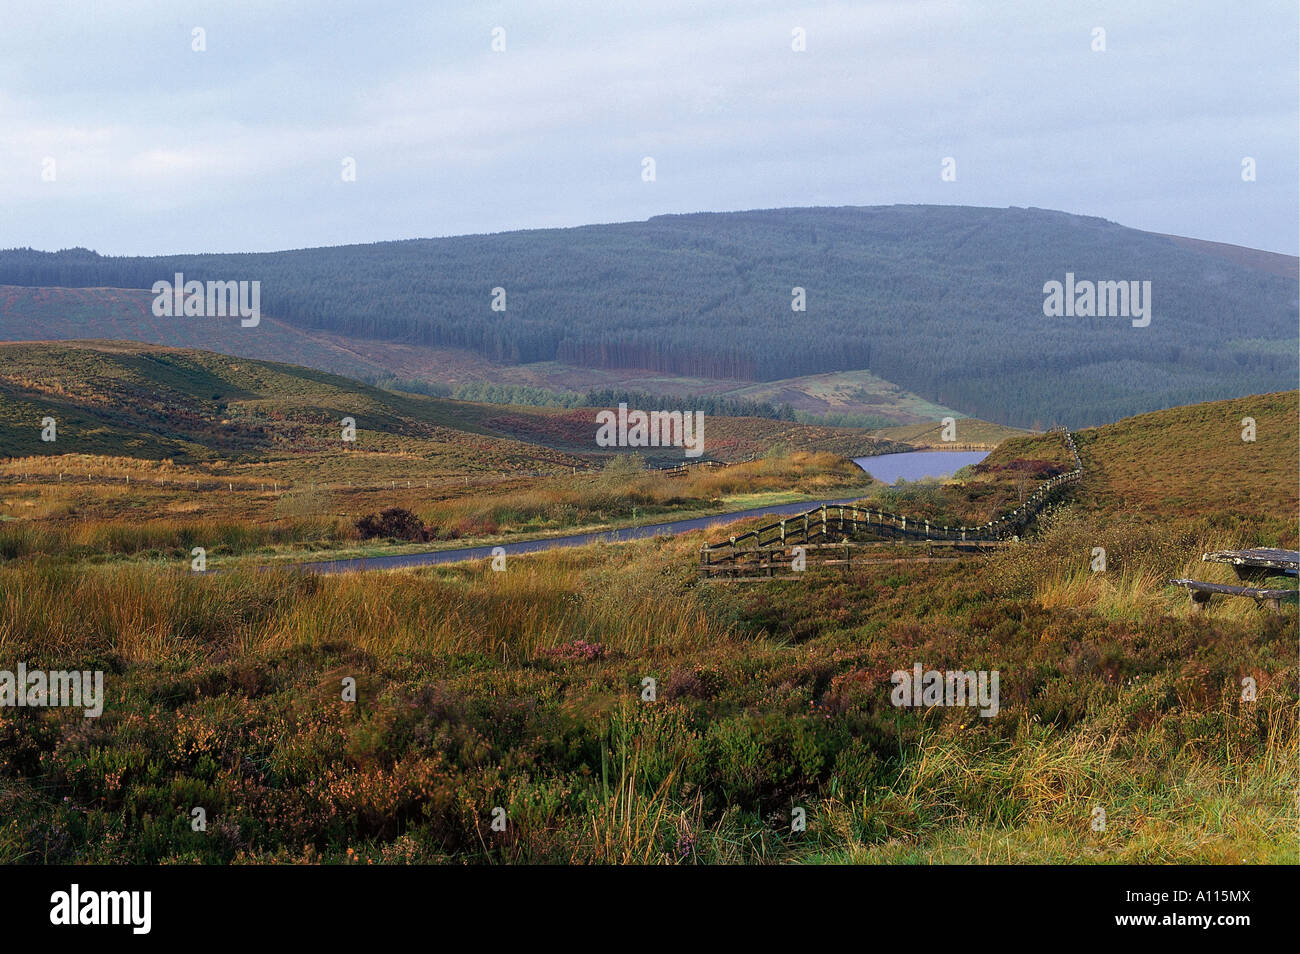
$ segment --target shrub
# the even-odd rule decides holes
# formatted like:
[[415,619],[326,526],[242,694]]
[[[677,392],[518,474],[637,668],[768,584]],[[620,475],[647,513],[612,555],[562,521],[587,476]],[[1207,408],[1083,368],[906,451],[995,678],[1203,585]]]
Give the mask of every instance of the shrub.
[[541,656],[557,660],[591,662],[605,657],[607,649],[604,643],[598,642],[591,643],[581,639],[576,639],[566,644],[541,650]]
[[414,513],[403,508],[390,507],[377,514],[370,514],[359,519],[355,525],[362,539],[381,538],[389,538],[414,542],[424,542],[436,536],[436,528],[426,528],[422,520]]

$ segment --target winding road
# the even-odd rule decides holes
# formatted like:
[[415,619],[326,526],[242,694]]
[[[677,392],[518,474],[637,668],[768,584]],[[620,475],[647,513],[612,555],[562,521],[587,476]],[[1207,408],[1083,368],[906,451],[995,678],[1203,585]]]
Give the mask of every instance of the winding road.
[[490,558],[496,545],[508,555],[531,553],[560,548],[582,546],[598,542],[619,542],[665,535],[676,535],[705,528],[721,522],[729,522],[749,517],[799,514],[823,506],[837,506],[858,501],[859,497],[806,501],[754,508],[669,522],[491,545],[403,554],[299,563],[291,564],[294,569],[325,574],[398,569]]

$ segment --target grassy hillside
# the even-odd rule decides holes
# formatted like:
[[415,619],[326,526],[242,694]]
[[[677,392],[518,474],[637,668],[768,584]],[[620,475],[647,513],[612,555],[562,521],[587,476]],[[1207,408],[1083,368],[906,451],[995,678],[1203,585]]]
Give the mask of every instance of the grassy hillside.
[[[0,555],[41,552],[179,561],[200,541],[218,561],[232,556],[289,557],[308,551],[353,555],[393,548],[385,540],[361,541],[356,520],[394,506],[414,511],[429,525],[425,543],[606,528],[668,515],[703,515],[807,497],[865,491],[874,482],[844,457],[889,450],[896,446],[856,430],[757,418],[704,417],[705,452],[714,460],[759,459],[752,465],[674,477],[644,470],[645,457],[681,462],[681,448],[649,448],[634,460],[626,449],[596,447],[595,407],[570,410],[492,406],[385,391],[321,372],[204,352],[114,342],[0,344]],[[344,417],[356,419],[357,441],[341,441]],[[41,421],[55,418],[58,440],[43,442]]]
[[[189,280],[261,280],[263,311],[299,329],[333,333],[335,346],[362,339],[410,346],[467,349],[503,365],[548,362],[589,368],[646,370],[674,377],[769,381],[864,369],[927,401],[1007,425],[1096,424],[1140,411],[1287,388],[1298,378],[1296,261],[1287,277],[1277,258],[1138,231],[1099,219],[1036,209],[892,206],[774,210],[656,217],[644,222],[258,254],[106,258],[85,250],[0,252],[0,284],[144,288],[181,270]],[[1064,280],[1068,271],[1081,280],[1150,281],[1152,310],[1150,326],[1135,329],[1126,318],[1045,318],[1043,283]],[[792,312],[792,288],[805,289],[807,311]],[[507,311],[492,311],[493,288],[505,289]]]
[[[1175,515],[1188,517],[1269,515],[1276,518],[1294,547],[1297,506],[1297,476],[1293,467],[1300,444],[1300,407],[1295,390],[1171,409],[1157,414],[1140,416],[1078,434],[1079,449],[1091,474],[1080,500],[1081,505],[1102,514],[1123,513],[1164,518]],[[1255,421],[1254,441],[1243,440],[1243,419]]]
[[[385,391],[322,372],[202,352],[111,342],[79,342],[55,344],[0,344],[0,452],[5,456],[77,454],[110,455],[188,463],[219,460],[333,461],[353,457],[355,471],[401,459],[418,459],[423,473],[466,472],[571,467],[580,461],[538,444],[526,444],[493,434],[477,423],[487,414],[483,407]],[[40,421],[49,415],[58,422],[55,442],[42,441]],[[356,420],[356,442],[343,442],[340,421],[346,416]],[[296,468],[290,467],[282,479],[291,480]]]
[[96,288],[43,288],[0,285],[0,341],[121,340],[179,348],[204,350],[241,357],[288,363],[358,378],[381,377],[391,373],[392,364],[382,355],[370,357],[323,334],[309,332],[264,315],[256,328],[244,328],[221,321],[181,320],[155,317],[151,312],[152,295],[147,289]]
[[[0,455],[12,457],[72,453],[175,460],[181,464],[220,459],[284,461],[284,481],[292,480],[306,458],[332,471],[342,455],[357,458],[349,468],[358,471],[384,460],[421,460],[421,475],[583,466],[620,452],[596,445],[596,409],[508,408],[388,391],[310,369],[203,352],[119,342],[0,343]],[[818,426],[761,418],[732,418],[709,415],[705,417],[704,450],[709,458],[728,460],[763,454],[776,445],[792,450],[831,451],[850,457],[894,450],[892,441],[872,438],[859,428]],[[681,448],[645,448],[648,458],[682,461]],[[57,441],[42,441],[40,421],[48,415],[57,419]],[[357,441],[344,444],[339,423],[346,416],[356,420]]]
[[[907,564],[810,573],[804,580],[735,588],[698,583],[694,566],[702,535],[513,558],[501,573],[480,562],[408,572],[329,577],[235,569],[214,576],[35,552],[0,561],[0,665],[105,668],[107,705],[97,720],[66,709],[0,709],[0,861],[362,862],[982,862],[1295,863],[1297,700],[1294,605],[1275,616],[1244,601],[1218,601],[1196,614],[1169,576],[1207,572],[1199,553],[1227,545],[1295,543],[1296,393],[1248,399],[1261,428],[1249,469],[1220,433],[1241,411],[1237,403],[1153,413],[1082,435],[1087,475],[1075,502],[1057,509],[1030,538],[992,557],[953,565]],[[890,672],[923,667],[1000,672],[1000,713],[990,719],[963,708],[900,709],[890,704]],[[943,493],[979,495],[996,476],[1053,466],[1052,434],[1008,440],[974,474],[942,486]],[[359,703],[341,701],[340,685],[356,678]],[[1088,566],[1097,545],[1110,554],[1104,573]],[[206,808],[208,830],[191,830],[193,807]],[[1198,498],[1191,488],[1212,474],[1221,482]],[[806,811],[807,831],[792,830],[794,809]],[[505,809],[506,831],[491,829],[494,809]],[[656,700],[643,701],[644,679],[656,679]],[[1259,695],[1242,699],[1246,676]]]
[[735,379],[694,377],[634,368],[586,368],[555,361],[511,364],[495,361],[469,350],[345,336],[327,331],[302,329],[265,314],[256,329],[233,328],[228,322],[154,318],[150,309],[152,294],[142,289],[0,286],[0,341],[126,340],[299,365],[389,387],[449,396],[477,385],[498,388],[537,389],[558,399],[604,389],[629,390],[672,396],[709,396],[788,404],[799,413],[857,426],[935,421],[961,413],[923,399],[866,371],[829,373],[758,383]]
[[955,442],[943,441],[944,426],[940,417],[918,424],[897,425],[873,430],[873,436],[906,444],[918,450],[942,450],[955,444],[993,449],[1006,440],[1023,435],[1022,430],[971,418],[956,418],[954,428]]

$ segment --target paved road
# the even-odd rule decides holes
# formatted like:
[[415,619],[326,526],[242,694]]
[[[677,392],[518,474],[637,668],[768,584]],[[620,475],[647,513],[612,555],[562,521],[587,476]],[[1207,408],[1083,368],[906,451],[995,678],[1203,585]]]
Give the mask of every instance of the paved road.
[[[620,529],[501,544],[507,555],[530,553],[559,548],[581,546],[597,542],[618,542],[664,535],[674,535],[705,528],[713,524],[757,516],[777,516],[797,514],[822,506],[835,506],[852,503],[862,497],[843,498],[843,499],[808,501],[754,508],[716,515]],[[317,573],[334,573],[405,568],[491,558],[493,545],[416,553],[292,564],[294,568]]]

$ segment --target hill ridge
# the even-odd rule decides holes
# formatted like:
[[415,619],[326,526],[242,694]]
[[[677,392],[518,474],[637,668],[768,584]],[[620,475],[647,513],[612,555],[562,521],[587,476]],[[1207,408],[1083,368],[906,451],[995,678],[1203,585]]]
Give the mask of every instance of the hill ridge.
[[[1297,281],[1269,271],[1275,259],[1215,250],[1091,217],[1026,208],[898,205],[675,214],[641,222],[333,247],[275,253],[103,258],[81,249],[62,253],[0,252],[0,284],[147,287],[180,271],[193,280],[247,278],[262,281],[263,312],[293,330],[413,347],[465,350],[501,365],[524,366],[548,362],[593,369],[638,369],[676,379],[768,381],[863,369],[929,401],[1000,423],[1084,426],[1159,407],[1275,390],[1300,378]],[[1051,319],[1044,317],[1044,284],[1072,273],[1087,280],[1152,281],[1154,318],[1140,335],[1113,318]],[[27,313],[0,305],[0,338],[31,325]]]

